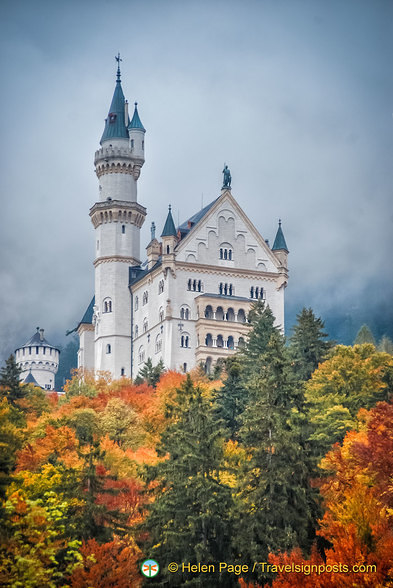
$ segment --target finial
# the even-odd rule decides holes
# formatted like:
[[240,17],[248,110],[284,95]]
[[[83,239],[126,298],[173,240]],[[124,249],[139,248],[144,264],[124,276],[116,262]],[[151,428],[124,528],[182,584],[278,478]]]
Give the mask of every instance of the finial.
[[138,102],[135,102],[134,105],[136,108],[138,104]]
[[36,329],[38,333],[39,330],[39,327],[37,325]]
[[115,56],[115,60],[116,60],[118,64],[117,73],[117,82],[120,82],[120,61],[122,61],[121,57],[120,59],[120,54],[119,52],[117,56]]
[[171,204],[169,204],[169,208],[168,206],[169,210],[170,213],[171,211],[171,207],[172,209]]
[[281,227],[281,219],[279,219],[279,227]]
[[151,224],[151,240],[154,240],[155,239],[155,235],[156,227],[154,220]]

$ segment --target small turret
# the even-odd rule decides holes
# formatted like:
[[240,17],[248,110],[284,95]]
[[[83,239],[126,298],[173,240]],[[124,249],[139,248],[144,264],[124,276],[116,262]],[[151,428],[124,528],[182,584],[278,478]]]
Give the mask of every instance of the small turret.
[[279,219],[279,225],[273,245],[272,250],[276,256],[283,267],[283,268],[287,269],[287,260],[289,251],[288,250],[283,232],[281,226],[281,219]]
[[177,242],[177,233],[173,219],[171,210],[171,206],[170,204],[167,217],[162,234],[161,233],[162,241],[162,259],[163,267],[170,267],[174,272],[175,250],[174,252]]
[[148,267],[149,271],[153,267],[158,260],[161,252],[161,248],[159,243],[155,236],[155,231],[156,227],[154,222],[152,222],[151,229],[151,240],[148,245],[146,249],[147,253]]
[[134,104],[134,113],[132,118],[128,125],[128,131],[130,143],[130,147],[134,157],[144,162],[144,145],[145,129],[140,119],[137,107],[137,101]]

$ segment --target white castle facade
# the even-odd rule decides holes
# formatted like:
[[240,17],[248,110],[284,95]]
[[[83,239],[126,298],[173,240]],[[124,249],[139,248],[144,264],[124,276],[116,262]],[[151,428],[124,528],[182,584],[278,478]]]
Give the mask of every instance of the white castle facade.
[[187,371],[202,362],[208,372],[218,359],[227,357],[243,343],[248,331],[247,316],[251,303],[259,298],[265,300],[276,318],[276,324],[284,328],[284,291],[288,278],[287,258],[288,252],[280,222],[273,247],[269,246],[237,203],[231,192],[231,180],[228,168],[224,169],[224,184],[217,198],[176,229],[170,208],[159,241],[152,222],[151,240],[147,246],[147,261],[142,264],[140,245],[140,231],[146,216],[146,210],[137,200],[137,184],[145,158],[145,130],[141,122],[136,103],[132,119],[128,116],[128,105],[123,94],[118,66],[116,85],[99,150],[95,153],[95,166],[99,184],[99,199],[89,211],[95,232],[95,295],[77,328],[80,340],[78,366],[89,370],[110,372],[113,378],[135,377],[149,357],[155,366],[161,359],[166,368]]

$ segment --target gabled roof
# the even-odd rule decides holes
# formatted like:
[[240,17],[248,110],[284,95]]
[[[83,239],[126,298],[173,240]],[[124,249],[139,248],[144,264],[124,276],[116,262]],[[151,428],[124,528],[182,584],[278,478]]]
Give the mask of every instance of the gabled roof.
[[192,216],[178,227],[178,231],[180,232],[180,239],[183,239],[203,218],[218,199],[219,197],[213,201]]
[[95,297],[94,295],[82,318],[78,326],[81,324],[92,324],[93,316],[95,301]]
[[125,99],[121,85],[120,74],[120,69],[118,66],[116,84],[107,119],[105,121],[105,126],[103,134],[101,138],[100,144],[107,140],[115,138],[127,138],[129,137],[125,122]]
[[281,219],[279,222],[279,226],[277,231],[274,243],[272,249],[272,251],[279,250],[286,250],[288,253],[288,250],[283,232],[281,228]]
[[137,129],[141,130],[145,132],[145,128],[144,128],[139,116],[137,108],[137,102],[134,103],[135,107],[134,112],[131,122],[129,122],[128,127],[129,130],[133,129]]
[[161,237],[173,236],[177,236],[177,233],[173,219],[171,211],[171,205],[169,205],[169,208],[167,217]]

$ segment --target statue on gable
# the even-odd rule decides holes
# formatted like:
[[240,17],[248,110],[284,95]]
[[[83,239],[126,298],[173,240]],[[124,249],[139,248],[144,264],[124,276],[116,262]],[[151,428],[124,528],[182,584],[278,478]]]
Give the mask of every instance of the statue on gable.
[[229,169],[227,165],[225,165],[222,174],[223,172],[223,184],[222,189],[230,189],[231,187],[231,174]]

